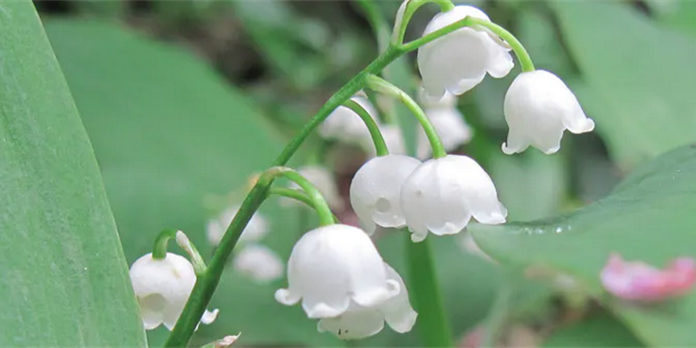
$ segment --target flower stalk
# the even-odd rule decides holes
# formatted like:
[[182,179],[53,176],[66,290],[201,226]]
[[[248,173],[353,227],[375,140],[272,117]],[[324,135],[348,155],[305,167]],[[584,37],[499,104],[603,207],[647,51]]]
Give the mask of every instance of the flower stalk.
[[368,129],[375,147],[377,156],[384,156],[389,154],[389,150],[387,146],[383,136],[380,130],[378,125],[374,119],[361,105],[356,102],[352,100],[348,100],[342,105],[347,107],[356,113],[360,117],[367,127]]
[[369,75],[367,78],[367,87],[376,91],[393,97],[401,101],[413,114],[417,119],[424,131],[431,145],[434,158],[438,158],[445,157],[447,154],[441,141],[432,123],[426,115],[422,108],[406,93],[397,87],[385,80],[375,75]]
[[152,258],[156,260],[162,260],[166,258],[167,252],[167,247],[169,240],[175,238],[178,231],[178,230],[168,229],[161,231],[158,235],[155,240],[153,249]]

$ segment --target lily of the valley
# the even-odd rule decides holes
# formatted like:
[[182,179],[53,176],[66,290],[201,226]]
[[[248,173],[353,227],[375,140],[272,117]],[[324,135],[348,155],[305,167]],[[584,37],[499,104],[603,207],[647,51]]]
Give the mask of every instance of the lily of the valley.
[[374,308],[366,308],[354,304],[350,306],[348,310],[338,317],[321,319],[318,324],[318,330],[321,332],[330,332],[340,339],[362,339],[377,334],[383,329],[385,321],[395,332],[402,333],[409,332],[415,323],[418,314],[413,309],[409,302],[408,293],[402,279],[396,271],[385,262],[384,265],[388,279],[396,281],[399,283],[401,290],[397,295],[389,299],[382,304]]
[[406,178],[422,163],[414,158],[402,155],[388,155],[371,159],[362,166],[353,177],[350,188],[350,199],[353,209],[361,221],[362,226],[368,234],[373,234],[377,225],[389,228],[405,227],[406,221],[401,210],[400,198],[401,188]]
[[576,97],[564,82],[557,76],[541,69],[529,72],[524,72],[517,76],[507,91],[504,102],[504,115],[509,127],[507,142],[502,145],[503,153],[510,154],[522,152],[530,146],[535,147],[547,154],[556,153],[560,148],[560,143],[563,133],[566,129],[573,133],[578,134],[592,131],[595,125],[592,119],[587,118]]
[[364,338],[375,334],[381,330],[385,320],[395,331],[405,332],[410,330],[415,322],[416,314],[410,306],[405,286],[401,278],[392,268],[385,264],[373,243],[366,233],[359,228],[337,224],[317,228],[304,234],[293,248],[288,264],[287,275],[289,285],[287,289],[280,289],[275,293],[276,300],[285,305],[293,305],[301,301],[303,309],[310,319],[320,319],[318,326],[319,331],[331,331],[339,338],[346,339]]
[[456,234],[465,228],[472,217],[481,223],[488,224],[499,224],[504,222],[507,215],[507,210],[498,200],[496,189],[490,177],[481,166],[468,156],[449,155],[445,157],[428,160],[421,165],[407,178],[402,187],[400,199],[402,209],[408,228],[413,233],[411,238],[415,242],[419,242],[425,239],[429,231],[436,235]]
[[[154,259],[151,254],[147,254],[138,259],[130,268],[130,276],[133,287],[140,309],[145,330],[153,330],[162,324],[171,331],[182,312],[195,283],[196,277],[192,264],[184,257],[171,253],[167,253],[165,259]],[[200,323],[207,324],[213,323],[218,313],[218,309],[211,311],[205,311]]]
[[[439,99],[447,92],[456,95],[461,95],[479,84],[484,78],[487,73],[496,78],[505,77],[515,65],[508,49],[486,31],[468,27],[464,27],[453,32],[423,46],[418,51],[418,65],[422,78],[425,91],[432,98]],[[461,5],[455,7],[449,11],[438,14],[428,24],[423,35],[427,35],[450,24],[454,23],[467,17],[490,21],[489,17],[477,7]]]

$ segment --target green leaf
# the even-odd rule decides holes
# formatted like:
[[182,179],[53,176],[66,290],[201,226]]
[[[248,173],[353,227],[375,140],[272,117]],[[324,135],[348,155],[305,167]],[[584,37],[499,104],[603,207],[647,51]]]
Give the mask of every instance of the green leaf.
[[624,325],[609,314],[605,312],[601,312],[588,318],[583,318],[581,321],[554,331],[552,335],[544,341],[543,347],[624,347],[631,348],[644,346]]
[[565,197],[567,179],[564,164],[563,154],[547,156],[538,151],[528,151],[518,156],[507,156],[497,149],[490,156],[487,168],[496,186],[500,199],[508,210],[508,220],[531,220],[551,216],[558,213]]
[[[239,91],[226,84],[213,70],[192,55],[172,46],[143,38],[120,27],[95,21],[56,20],[47,22],[47,30],[93,143],[129,262],[151,251],[153,239],[162,228],[179,228],[186,232],[205,257],[213,252],[205,236],[205,223],[210,214],[204,203],[212,195],[224,195],[247,184],[250,175],[266,168],[281,151],[280,140],[260,113]],[[203,344],[230,334],[242,333],[239,343],[245,345],[305,345],[324,346],[338,342],[330,336],[317,333],[315,322],[308,320],[298,308],[285,307],[275,302],[272,292],[282,284],[255,284],[230,269],[223,279],[210,307],[220,309],[219,319],[210,326],[202,325],[193,341]],[[292,211],[281,211],[276,204],[265,204],[260,210],[271,220],[272,234],[263,241],[286,259],[300,232]],[[161,344],[168,332],[163,329],[149,334],[151,346]],[[183,253],[172,246],[172,251]]]
[[600,98],[605,110],[590,115],[597,122],[597,130],[607,144],[612,157],[625,169],[682,145],[696,140],[696,113],[693,109],[693,90],[696,90],[696,70],[690,68],[696,55],[696,41],[692,38],[661,27],[636,11],[618,2],[607,1],[603,2],[553,2],[565,40],[589,87],[594,92],[587,97]]
[[2,234],[0,248],[0,345],[16,347],[67,346],[81,347],[110,346],[144,347],[145,339],[114,222],[91,146],[64,78],[31,2],[27,1],[0,1],[0,85],[0,193],[0,230]]
[[696,323],[696,294],[692,293],[686,297],[672,303],[649,307],[627,304],[604,295],[598,275],[606,263],[610,253],[618,252],[628,260],[639,260],[661,268],[673,259],[682,256],[696,257],[696,250],[693,246],[696,239],[696,216],[693,212],[696,200],[696,145],[689,145],[670,152],[638,168],[607,197],[571,214],[552,219],[525,223],[511,223],[504,225],[471,225],[470,229],[481,248],[504,264],[543,267],[572,275],[591,295],[598,297],[644,342],[653,346],[679,345],[684,346],[696,344],[693,328]]

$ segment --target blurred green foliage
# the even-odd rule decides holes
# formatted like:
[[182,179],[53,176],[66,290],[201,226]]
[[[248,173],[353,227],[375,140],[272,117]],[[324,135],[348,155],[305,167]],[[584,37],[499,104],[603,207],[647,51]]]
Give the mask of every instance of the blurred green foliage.
[[[206,256],[212,251],[205,241],[204,225],[211,212],[209,197],[240,190],[251,175],[269,165],[282,146],[336,89],[377,55],[377,43],[360,7],[351,2],[223,1],[66,2],[71,10],[57,18],[55,10],[44,10],[48,34],[95,150],[128,263],[149,251],[154,236],[163,228],[183,228]],[[499,151],[507,131],[502,111],[503,96],[517,70],[503,80],[490,79],[460,98],[459,106],[476,133],[473,142],[461,150],[479,160],[491,174],[513,222],[551,217],[606,195],[626,172],[677,147],[696,141],[696,120],[691,95],[696,88],[696,70],[691,65],[696,48],[696,12],[690,2],[636,2],[476,1],[493,19],[509,28],[527,47],[538,68],[557,72],[576,92],[588,115],[597,121],[597,135],[566,135],[561,153],[546,157],[533,149],[519,156],[504,156]],[[686,148],[662,157],[631,175],[611,196],[567,217],[541,224],[518,224],[474,229],[477,241],[504,265],[539,265],[570,274],[617,316],[595,315],[574,325],[557,329],[556,315],[569,310],[566,295],[555,287],[524,280],[511,309],[509,321],[548,327],[553,331],[547,346],[610,345],[661,345],[694,343],[690,332],[696,312],[692,295],[679,306],[652,310],[627,306],[602,296],[597,276],[609,252],[615,251],[660,265],[680,253],[694,256],[690,215],[696,203],[687,193],[694,176],[687,176],[694,150]],[[256,284],[229,269],[211,305],[222,310],[214,325],[201,327],[193,340],[196,345],[242,331],[242,345],[340,346],[346,344],[316,330],[315,323],[305,318],[300,308],[279,306],[273,299],[273,291],[284,283]],[[485,319],[503,273],[500,267],[464,251],[460,236],[435,239],[438,269],[453,332],[459,338]],[[298,210],[282,209],[271,200],[261,210],[272,219],[272,232],[264,242],[286,258],[296,238],[303,232]],[[386,260],[405,276],[405,235],[393,231],[377,242]],[[413,56],[398,61],[384,74],[405,90],[415,91],[418,80]],[[419,346],[418,332],[398,336],[388,330],[355,346]],[[406,37],[417,37],[437,9],[426,5],[414,19]],[[399,1],[375,1],[387,21],[391,23]],[[520,235],[521,230],[551,229],[572,226],[572,232]],[[149,333],[150,345],[160,345],[168,333],[163,329]],[[415,122],[399,111],[409,137],[415,135]]]

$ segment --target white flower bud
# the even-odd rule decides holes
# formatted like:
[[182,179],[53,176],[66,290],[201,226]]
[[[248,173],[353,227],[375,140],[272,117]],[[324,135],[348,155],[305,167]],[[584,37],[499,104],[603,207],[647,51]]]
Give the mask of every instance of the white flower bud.
[[243,247],[235,256],[233,262],[234,269],[239,272],[248,276],[258,282],[267,282],[276,280],[282,277],[284,270],[284,265],[279,256],[272,250],[265,246],[257,244],[250,244]]
[[418,167],[406,180],[402,187],[401,196],[401,207],[414,242],[420,242],[427,236],[428,230],[437,235],[456,234],[466,227],[471,217],[484,224],[497,224],[505,222],[507,211],[503,205],[498,201],[496,189],[489,175],[472,159],[465,156],[449,155],[445,157],[428,160]]
[[288,264],[287,275],[289,285],[287,289],[276,290],[275,299],[284,305],[293,305],[302,300],[302,307],[309,318],[334,318],[347,311],[351,303],[364,307],[371,308],[382,304],[389,299],[397,295],[401,289],[398,282],[388,278],[380,255],[371,240],[365,232],[355,227],[339,224],[319,227],[303,235],[293,248]]
[[[298,168],[297,172],[313,184],[322,195],[331,209],[336,210],[340,210],[344,208],[344,203],[337,186],[333,173],[326,167],[318,165],[306,165]],[[300,203],[290,198],[282,197],[281,204],[287,206],[291,206]],[[298,189],[302,188],[294,182],[290,182],[289,188]]]
[[560,78],[544,69],[530,72],[524,72],[517,76],[507,91],[504,102],[504,114],[509,127],[508,141],[502,145],[503,153],[510,154],[522,152],[531,145],[548,154],[556,153],[560,148],[560,142],[565,129],[577,134],[593,131],[595,125],[592,119],[587,118],[574,94]]
[[[418,65],[423,81],[423,85],[427,94],[432,98],[439,99],[447,92],[456,95],[460,95],[471,89],[481,82],[487,73],[496,78],[506,77],[514,65],[509,48],[502,45],[485,30],[479,30],[469,27],[464,27],[421,47],[418,51]],[[427,35],[450,24],[454,23],[469,16],[479,19],[489,21],[488,16],[478,8],[461,5],[449,11],[436,15],[427,26],[423,35]]]
[[[131,267],[130,276],[134,291],[140,307],[144,328],[149,331],[163,324],[171,331],[182,312],[195,283],[196,277],[193,267],[186,258],[172,253],[167,253],[165,259],[153,259],[151,252],[139,258]],[[216,309],[212,312],[206,311],[201,321],[205,324],[211,324],[215,319],[219,310]]]
[[402,279],[392,267],[384,263],[388,278],[398,282],[401,289],[399,293],[379,306],[372,308],[368,308],[362,307],[352,304],[347,311],[338,317],[332,318],[321,319],[318,324],[318,330],[321,332],[330,332],[340,339],[360,339],[372,336],[380,332],[384,326],[385,320],[393,330],[399,333],[404,333],[410,331],[415,323],[417,314],[410,305],[406,287]]
[[[226,230],[239,210],[239,206],[235,205],[226,209],[217,217],[209,220],[206,226],[206,232],[209,243],[214,246],[217,246],[220,242]],[[267,233],[269,229],[269,224],[266,218],[257,211],[250,220],[239,239],[240,242],[254,242],[263,238]]]
[[406,179],[421,163],[417,159],[402,155],[388,155],[371,159],[360,168],[353,178],[350,189],[350,201],[355,212],[360,219],[363,226],[368,234],[373,234],[377,225],[389,228],[397,228],[405,226],[406,221],[401,210],[399,196],[400,198],[401,187]]

